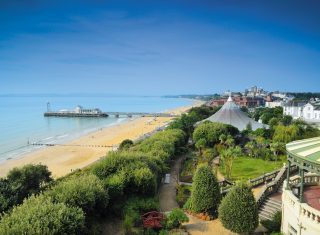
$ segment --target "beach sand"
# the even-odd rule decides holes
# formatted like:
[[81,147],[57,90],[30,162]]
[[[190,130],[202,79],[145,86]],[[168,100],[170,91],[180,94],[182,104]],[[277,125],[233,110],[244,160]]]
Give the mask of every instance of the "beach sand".
[[[52,146],[44,148],[22,156],[18,159],[11,159],[6,161],[0,165],[0,177],[5,177],[10,170],[15,167],[20,167],[26,164],[36,164],[40,163],[48,166],[54,178],[58,178],[67,174],[74,170],[83,168],[105,156],[108,151],[114,149],[125,139],[135,140],[141,137],[145,134],[153,131],[169,123],[174,118],[164,117],[159,117],[155,119],[151,117],[141,117],[113,126],[104,128],[95,132],[91,133],[69,142],[62,146]],[[169,113],[181,114],[193,106],[199,106],[204,102],[196,101],[192,106],[182,107],[168,111]],[[97,145],[113,146],[115,147],[97,147]]]

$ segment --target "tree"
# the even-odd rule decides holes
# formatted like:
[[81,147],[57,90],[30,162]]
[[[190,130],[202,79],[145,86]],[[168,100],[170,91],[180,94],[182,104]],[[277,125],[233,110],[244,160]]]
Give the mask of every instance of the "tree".
[[220,199],[220,188],[216,178],[208,165],[200,165],[197,169],[193,179],[192,191],[191,196],[191,210],[197,213],[202,212],[206,212],[216,216],[217,210]]
[[29,164],[24,166],[20,168],[15,168],[11,170],[8,174],[6,179],[0,180],[0,201],[2,202],[0,207],[0,211],[4,211],[9,209],[13,206],[22,203],[24,199],[28,197],[33,194],[38,194],[42,189],[45,186],[52,181],[51,174],[48,170],[47,166],[41,165],[33,165]]
[[231,177],[232,171],[234,158],[240,156],[241,152],[241,148],[238,146],[236,147],[229,147],[228,149],[222,150],[221,155],[222,160],[225,168],[226,174],[226,176],[229,180]]
[[276,158],[276,162],[277,160],[277,158],[279,154],[280,153],[285,151],[285,144],[280,142],[272,142],[270,145],[270,149],[273,153]]
[[247,150],[250,157],[256,157],[256,150],[257,148],[256,143],[253,139],[252,141],[249,141],[245,146],[246,150]]
[[291,124],[293,119],[292,116],[288,115],[284,115],[281,122],[282,122],[283,125],[287,126]]
[[86,175],[77,175],[69,177],[59,182],[50,190],[46,192],[46,195],[50,196],[54,202],[58,202],[63,203],[69,206],[76,207],[80,207],[87,214],[93,214],[98,211],[103,212],[106,207],[108,203],[108,194],[101,180],[96,176],[92,174]]
[[275,131],[273,137],[273,141],[285,143],[285,144],[297,139],[299,135],[298,136],[299,128],[295,125],[286,126],[282,125],[279,125],[275,127]]
[[238,129],[230,125],[220,123],[212,122],[204,122],[197,127],[193,133],[193,139],[195,143],[199,140],[201,139],[205,139],[207,144],[207,147],[212,147],[221,141],[219,139],[221,135],[229,135],[233,137],[234,136],[239,133]]
[[37,197],[33,196],[26,200],[25,200],[23,204],[14,208],[10,214],[4,214],[0,222],[0,234],[7,235],[16,234],[14,235],[33,234],[37,235],[46,234],[51,234],[55,235],[66,234],[81,234],[84,227],[84,221],[85,219],[83,211],[79,208],[73,207],[68,207],[62,203],[54,203],[47,197],[42,195]]
[[268,123],[271,129],[272,129],[277,125],[279,124],[279,119],[274,117],[270,119]]
[[239,183],[233,187],[223,199],[219,207],[219,217],[224,227],[236,233],[240,233],[240,234],[253,232],[258,225],[259,222],[258,217],[258,208],[253,194],[250,187],[244,183]]
[[199,151],[199,155],[202,156],[202,151],[206,146],[206,139],[202,138],[200,139],[196,142],[195,146]]
[[126,139],[122,141],[119,146],[119,150],[127,150],[134,144],[132,140],[128,139]]

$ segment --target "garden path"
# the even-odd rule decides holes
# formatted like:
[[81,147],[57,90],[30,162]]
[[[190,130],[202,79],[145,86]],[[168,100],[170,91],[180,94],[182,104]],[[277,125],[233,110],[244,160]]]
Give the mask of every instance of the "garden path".
[[183,160],[184,156],[180,156],[179,158],[174,161],[171,167],[170,173],[171,177],[170,179],[170,183],[166,184],[162,184],[160,187],[159,192],[160,209],[162,212],[166,212],[170,211],[175,208],[178,208],[179,206],[176,200],[176,187],[178,180],[179,169]]

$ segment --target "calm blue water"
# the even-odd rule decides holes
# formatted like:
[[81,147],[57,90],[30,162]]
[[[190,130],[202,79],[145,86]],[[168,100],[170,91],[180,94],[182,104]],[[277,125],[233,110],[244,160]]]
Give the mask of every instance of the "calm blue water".
[[159,112],[174,108],[191,104],[192,100],[171,98],[151,97],[109,97],[103,96],[99,97],[81,96],[47,96],[28,96],[14,97],[0,97],[0,107],[1,111],[0,120],[0,162],[10,158],[16,158],[40,147],[31,146],[27,143],[39,142],[40,143],[61,143],[73,139],[82,135],[101,128],[123,122],[127,120],[126,118],[117,118],[113,117],[103,118],[68,118],[44,117],[43,114],[47,108],[45,103],[50,102],[51,106],[51,110],[70,109],[74,109],[77,105],[81,105],[86,108],[100,108],[103,112],[115,111]]

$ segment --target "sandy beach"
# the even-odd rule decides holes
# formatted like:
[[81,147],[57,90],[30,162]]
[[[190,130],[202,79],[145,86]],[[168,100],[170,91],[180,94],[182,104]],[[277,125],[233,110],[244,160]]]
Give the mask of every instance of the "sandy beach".
[[[69,173],[73,170],[82,168],[96,161],[105,155],[109,151],[116,148],[124,139],[128,139],[135,140],[141,137],[145,134],[153,131],[169,123],[174,118],[166,117],[159,117],[155,119],[150,117],[140,117],[124,123],[102,129],[98,131],[88,134],[77,139],[66,143],[64,146],[52,146],[44,148],[22,156],[18,159],[11,159],[6,161],[0,165],[0,177],[4,177],[13,168],[22,166],[29,163],[34,164],[40,163],[48,166],[54,178],[62,176]],[[191,106],[181,107],[167,112],[181,114],[193,106],[199,106],[204,102],[196,101]],[[102,145],[111,147],[97,147]]]

